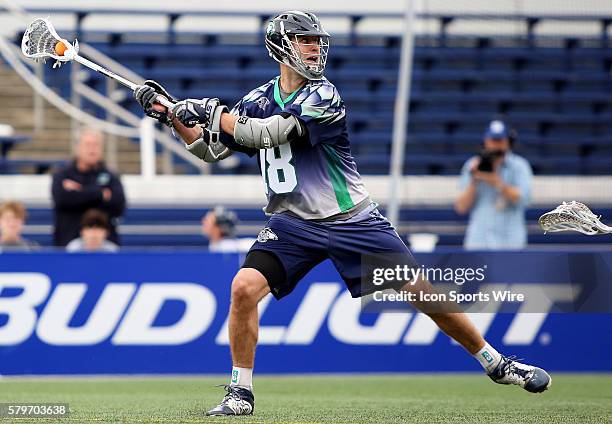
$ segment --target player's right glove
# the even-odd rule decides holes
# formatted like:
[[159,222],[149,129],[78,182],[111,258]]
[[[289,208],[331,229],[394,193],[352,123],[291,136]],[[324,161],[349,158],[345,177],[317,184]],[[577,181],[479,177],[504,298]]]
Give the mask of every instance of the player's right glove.
[[220,103],[218,98],[205,98],[201,99],[186,99],[179,102],[171,109],[171,117],[178,119],[181,123],[187,127],[193,127],[198,124],[202,125],[212,131],[219,131],[221,114],[228,111],[228,108]]
[[151,80],[147,80],[141,85],[137,86],[134,92],[134,97],[142,107],[146,115],[153,118],[166,125],[172,128],[172,123],[170,118],[166,112],[160,111],[153,108],[153,104],[156,103],[156,98],[159,94],[172,102],[177,102],[158,82]]

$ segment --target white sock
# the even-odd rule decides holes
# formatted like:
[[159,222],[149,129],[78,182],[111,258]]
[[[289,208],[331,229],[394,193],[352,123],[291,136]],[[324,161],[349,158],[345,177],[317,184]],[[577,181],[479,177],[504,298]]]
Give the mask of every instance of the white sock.
[[500,362],[502,358],[501,354],[492,347],[487,342],[484,347],[475,354],[473,355],[479,362],[488,373],[492,372]]
[[253,368],[242,368],[233,366],[232,373],[230,383],[231,386],[236,386],[249,389],[251,392],[253,389],[252,382]]

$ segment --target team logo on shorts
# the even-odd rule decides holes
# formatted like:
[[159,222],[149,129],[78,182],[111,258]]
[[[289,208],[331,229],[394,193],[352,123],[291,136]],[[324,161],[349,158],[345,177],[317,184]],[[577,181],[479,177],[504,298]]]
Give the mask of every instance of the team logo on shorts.
[[266,227],[265,228],[261,230],[257,238],[257,242],[264,243],[269,240],[278,240],[278,237],[270,228]]
[[261,97],[255,102],[259,107],[260,109],[265,110],[269,104],[270,103],[269,99],[265,97]]

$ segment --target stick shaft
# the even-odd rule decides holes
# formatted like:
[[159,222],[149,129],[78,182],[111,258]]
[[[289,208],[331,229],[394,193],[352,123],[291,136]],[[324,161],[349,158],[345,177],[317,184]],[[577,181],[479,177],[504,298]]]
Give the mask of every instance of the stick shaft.
[[[100,73],[117,81],[123,85],[129,88],[133,91],[138,85],[93,62],[77,54],[74,56],[74,60],[87,67]],[[161,96],[156,97],[157,102],[169,108],[173,108],[174,104],[165,98]]]

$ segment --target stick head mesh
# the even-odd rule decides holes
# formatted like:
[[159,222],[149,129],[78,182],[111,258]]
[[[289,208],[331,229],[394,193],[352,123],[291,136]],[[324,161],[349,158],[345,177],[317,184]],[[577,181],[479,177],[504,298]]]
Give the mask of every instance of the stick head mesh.
[[[39,18],[35,20],[27,27],[22,40],[22,52],[27,57],[37,59],[53,58],[60,62],[65,62],[73,59],[78,52],[78,44],[76,41],[73,47],[67,40],[60,38],[50,22],[46,19]],[[57,42],[62,42],[66,48],[64,54],[60,56],[56,50]]]
[[609,232],[610,228],[603,224],[600,220],[587,206],[579,202],[573,201],[569,203],[564,202],[552,211],[545,213],[539,219],[540,227],[546,232],[577,231],[587,235],[604,234]]

